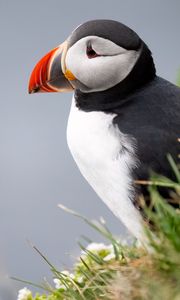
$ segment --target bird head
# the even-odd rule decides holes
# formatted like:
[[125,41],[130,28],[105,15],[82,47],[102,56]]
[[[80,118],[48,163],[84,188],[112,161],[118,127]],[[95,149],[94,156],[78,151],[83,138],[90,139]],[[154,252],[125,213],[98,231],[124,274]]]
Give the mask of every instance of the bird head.
[[110,20],[94,20],[85,23],[76,28],[63,44],[53,49],[40,60],[36,65],[31,75],[29,83],[29,93],[42,92],[62,92],[75,90],[79,90],[84,93],[98,92],[105,91],[128,79],[129,75],[134,72],[134,78],[130,77],[131,81],[138,81],[137,77],[142,77],[142,81],[153,76],[155,72],[154,66],[150,51],[144,43],[135,32],[126,26],[118,22]]

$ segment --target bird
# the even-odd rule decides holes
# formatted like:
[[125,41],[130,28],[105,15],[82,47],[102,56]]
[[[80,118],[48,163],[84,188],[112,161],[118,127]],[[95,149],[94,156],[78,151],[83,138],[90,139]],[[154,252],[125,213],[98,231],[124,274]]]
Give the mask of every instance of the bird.
[[67,127],[67,142],[71,153],[80,171],[90,185],[114,214],[140,242],[145,240],[144,229],[144,218],[138,203],[138,198],[142,190],[135,182],[148,179],[152,171],[172,177],[172,171],[166,156],[169,152],[177,163],[178,159],[179,149],[178,141],[180,130],[180,88],[157,75],[152,53],[146,44],[135,31],[118,21],[105,19],[89,20],[78,26],[64,42],[44,56],[35,66],[31,74],[29,82],[29,93],[46,92],[74,92]]

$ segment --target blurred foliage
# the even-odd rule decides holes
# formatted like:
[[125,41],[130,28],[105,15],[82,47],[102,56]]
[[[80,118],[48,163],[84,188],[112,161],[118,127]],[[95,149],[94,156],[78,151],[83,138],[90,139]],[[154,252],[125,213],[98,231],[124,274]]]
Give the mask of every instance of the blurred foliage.
[[179,69],[177,77],[177,84],[180,88],[180,69]]
[[[173,160],[169,155],[168,159],[176,176],[176,182],[162,176],[155,175],[148,183],[151,203],[147,208],[145,198],[141,199],[142,206],[149,220],[153,225],[153,232],[145,225],[145,231],[148,241],[148,251],[144,248],[136,245],[136,243],[129,245],[123,243],[113,236],[102,219],[98,222],[91,221],[75,212],[60,205],[64,210],[80,218],[103,236],[108,241],[108,245],[91,243],[88,238],[84,237],[82,242],[78,243],[81,249],[81,254],[73,268],[72,273],[65,271],[60,271],[48,261],[48,260],[34,245],[33,247],[41,256],[49,266],[53,275],[55,287],[46,282],[41,285],[34,285],[44,289],[44,293],[33,296],[30,290],[22,289],[19,294],[18,300],[64,300],[62,299],[89,300],[107,299],[118,300],[180,300],[180,212],[179,208],[180,200],[180,174],[179,167],[175,165]],[[158,186],[171,187],[171,200],[177,204],[175,210],[159,193]],[[30,282],[22,281],[27,284],[33,284]],[[83,245],[88,242],[88,246]]]

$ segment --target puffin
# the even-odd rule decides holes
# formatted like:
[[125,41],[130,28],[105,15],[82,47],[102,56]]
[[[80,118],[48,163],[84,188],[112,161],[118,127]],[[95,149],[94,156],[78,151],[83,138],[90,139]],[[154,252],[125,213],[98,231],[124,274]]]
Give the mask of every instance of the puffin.
[[44,56],[35,66],[31,74],[29,82],[29,93],[46,92],[73,92],[72,102],[67,127],[67,142],[71,153],[81,173],[98,195],[115,215],[139,241],[145,241],[143,213],[138,204],[139,195],[143,192],[143,188],[135,182],[148,179],[154,171],[170,178],[174,176],[167,159],[167,153],[171,154],[174,160],[178,163],[179,147],[178,141],[180,132],[180,88],[161,77],[157,76],[152,54],[145,42],[131,29],[118,21],[101,19],[86,22],[76,28],[64,42]]

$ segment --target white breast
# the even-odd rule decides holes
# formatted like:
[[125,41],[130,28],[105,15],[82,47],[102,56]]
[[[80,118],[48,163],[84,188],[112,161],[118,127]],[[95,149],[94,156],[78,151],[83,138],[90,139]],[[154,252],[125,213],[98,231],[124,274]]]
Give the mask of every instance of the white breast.
[[141,217],[139,213],[132,203],[133,194],[131,174],[130,175],[131,169],[135,167],[136,163],[135,155],[132,143],[128,137],[120,132],[112,123],[112,121],[115,116],[114,114],[106,114],[102,112],[85,112],[76,108],[74,99],[73,97],[67,130],[67,142],[74,159],[84,177],[100,197],[112,211],[138,239],[142,240],[143,238]]

